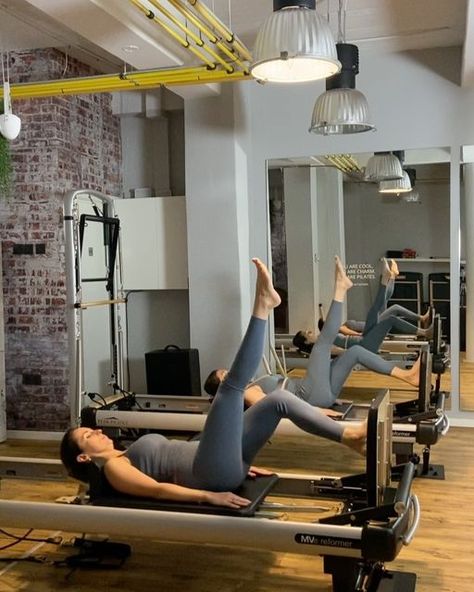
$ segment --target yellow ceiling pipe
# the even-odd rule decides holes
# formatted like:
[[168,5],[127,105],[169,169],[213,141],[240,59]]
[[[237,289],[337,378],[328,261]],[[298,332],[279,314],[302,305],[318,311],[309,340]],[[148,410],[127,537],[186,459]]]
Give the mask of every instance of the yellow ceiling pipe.
[[203,33],[206,35],[211,42],[216,43],[218,42],[218,37],[201,21],[184,5],[181,0],[168,0],[170,4],[171,4],[179,11],[193,24]]
[[[182,0],[168,0],[168,2],[174,6],[181,14],[193,24],[208,38],[210,42],[216,44],[217,47],[231,59],[237,63],[243,69],[247,71],[247,67],[238,56],[236,49],[227,47],[218,37],[183,4]],[[250,56],[247,50],[245,54]]]
[[347,173],[358,173],[362,172],[360,166],[351,154],[335,154],[333,155],[326,155],[327,160],[331,163],[335,165],[340,171]]
[[[248,75],[241,71],[229,73],[221,69],[210,70],[204,66],[190,68],[164,69],[117,74],[46,81],[16,84],[11,85],[11,97],[17,100],[44,97],[135,90],[147,90],[163,85],[167,86],[226,82],[250,79]],[[3,90],[0,86],[0,99],[3,95]]]
[[[191,52],[203,62],[207,64],[209,68],[213,69],[217,66],[200,51],[190,44],[186,39],[182,37],[171,28],[155,16],[154,13],[144,6],[137,0],[128,0],[131,3],[144,13],[150,20],[152,20],[158,24],[172,37],[183,47]],[[232,66],[227,65],[226,68],[229,72],[233,70]]]
[[[200,47],[201,47],[213,57],[215,61],[219,63],[227,69],[229,65],[227,63],[219,54],[215,52],[213,48],[209,46],[191,30],[187,27],[177,18],[164,7],[159,4],[156,0],[148,0],[152,6],[161,12],[172,22],[196,43]],[[231,52],[229,52],[231,59],[233,59]]]
[[222,22],[199,0],[187,0],[201,16],[210,23],[215,30],[217,30],[228,43],[232,43],[243,58],[249,61],[252,61],[252,57],[248,50]]

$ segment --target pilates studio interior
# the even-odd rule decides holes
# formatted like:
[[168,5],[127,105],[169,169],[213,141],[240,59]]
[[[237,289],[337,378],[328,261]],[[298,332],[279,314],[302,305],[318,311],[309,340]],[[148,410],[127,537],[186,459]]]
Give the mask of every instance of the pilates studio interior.
[[[474,574],[474,458],[474,294],[469,281],[474,265],[474,0],[40,0],[6,0],[0,4],[1,101],[0,124],[0,592],[105,589],[136,591],[152,586],[167,591],[272,592],[276,590],[380,592],[471,591]],[[217,486],[218,492],[180,481],[178,468],[166,483],[135,465],[125,449],[158,433],[199,455],[223,397],[218,387],[215,407],[205,378],[216,368],[230,368],[254,313],[255,257],[263,261],[281,303],[269,313],[261,361],[245,393],[245,403],[227,427],[230,434],[282,390],[303,401],[315,361],[331,328],[335,255],[352,285],[341,307],[342,321],[357,320],[361,328],[331,337],[325,363],[331,385],[332,404],[310,402],[320,425],[337,426],[338,436],[316,437],[280,403],[277,429],[261,449],[237,488]],[[59,458],[64,434],[70,427],[111,443],[106,456],[80,445],[74,459],[87,465],[88,477],[80,482]],[[146,476],[144,490],[117,482],[116,463]],[[377,347],[367,346],[373,310],[376,332],[390,318]],[[340,388],[331,381],[347,359],[353,360]],[[317,343],[303,348],[294,336],[308,330]],[[378,372],[365,360],[370,348]],[[307,414],[310,399],[297,404]]]

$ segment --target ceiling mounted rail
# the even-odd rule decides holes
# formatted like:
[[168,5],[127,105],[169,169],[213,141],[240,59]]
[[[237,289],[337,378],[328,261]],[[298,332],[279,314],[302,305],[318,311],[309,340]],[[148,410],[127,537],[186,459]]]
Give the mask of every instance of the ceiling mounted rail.
[[[142,0],[130,0],[128,1],[148,19],[158,25],[170,36],[184,48],[192,53],[211,70],[220,65],[230,73],[234,71],[237,65],[248,74],[248,67],[239,56],[236,50],[232,45],[228,46],[202,22],[200,17],[193,14],[178,1],[170,3],[179,10],[183,16],[196,26],[198,34],[189,27],[187,21],[183,22],[157,0],[147,0],[147,4]],[[210,13],[212,17],[212,25],[219,35],[225,30],[225,41],[230,44],[236,37],[231,33]],[[200,36],[204,31],[211,41],[211,46]],[[167,21],[157,16],[156,12],[160,13]],[[245,50],[245,57],[249,52]]]
[[[160,26],[168,35],[200,60],[200,65],[127,72],[86,77],[13,84],[11,86],[11,97],[15,99],[25,99],[54,96],[152,89],[161,86],[185,85],[233,82],[251,78],[248,63],[252,58],[250,52],[237,38],[203,3],[196,0],[166,0],[176,11],[176,15],[157,0],[128,0],[134,7],[145,15],[147,19]],[[183,15],[184,19],[180,21],[179,14]],[[0,98],[4,95],[0,87]],[[154,9],[162,16],[158,17]],[[192,31],[190,24],[196,28]]]
[[[162,27],[166,32],[169,35],[183,47],[191,52],[210,68],[213,69],[216,67],[215,63],[211,60],[201,51],[195,47],[184,37],[179,34],[164,22],[157,17],[153,12],[146,7],[138,0],[129,0],[129,2],[141,11],[146,17]],[[228,71],[230,70],[225,66]]]
[[249,51],[223,23],[208,9],[208,7],[199,0],[188,0],[188,3],[192,5],[196,12],[200,14],[212,27],[222,35],[223,39],[229,43],[232,43],[234,47],[241,55],[245,59],[252,62],[252,57]]
[[155,8],[161,12],[180,29],[185,33],[186,37],[190,37],[199,47],[201,47],[213,57],[215,61],[219,63],[229,72],[234,70],[233,66],[229,65],[213,48],[206,45],[204,41],[172,14],[155,0],[148,0]]
[[[248,71],[248,66],[241,60],[251,60],[251,56],[248,50],[245,48],[241,58],[239,58],[238,51],[234,44],[229,42],[229,47],[215,35],[216,34],[201,21],[184,5],[182,0],[167,0],[173,6],[187,19],[204,35],[206,36],[211,43],[215,44],[217,48],[233,61],[235,61],[244,71]],[[234,35],[232,39],[236,39]]]
[[[15,99],[25,99],[54,96],[71,95],[134,90],[146,90],[163,86],[216,83],[238,81],[245,79],[249,80],[252,78],[242,71],[228,72],[219,68],[210,71],[205,65],[193,68],[161,69],[107,75],[86,77],[17,84],[11,85],[11,97]],[[0,89],[0,99],[3,95],[3,90]]]

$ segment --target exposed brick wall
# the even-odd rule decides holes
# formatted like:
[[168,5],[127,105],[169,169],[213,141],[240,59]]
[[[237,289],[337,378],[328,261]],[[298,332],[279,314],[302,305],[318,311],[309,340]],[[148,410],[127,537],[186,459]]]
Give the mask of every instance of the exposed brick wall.
[[[68,368],[64,248],[62,213],[63,195],[70,189],[89,188],[113,195],[121,193],[121,148],[119,119],[112,115],[110,94],[55,97],[14,102],[13,111],[22,118],[22,128],[19,138],[11,143],[14,177],[12,196],[7,199],[0,197],[0,232],[3,256],[3,273],[7,415],[7,429],[43,430],[60,431],[67,426],[69,416],[68,393]],[[10,53],[10,78],[12,83],[82,76],[94,74],[89,67],[69,58],[65,73],[66,57],[54,49]]]

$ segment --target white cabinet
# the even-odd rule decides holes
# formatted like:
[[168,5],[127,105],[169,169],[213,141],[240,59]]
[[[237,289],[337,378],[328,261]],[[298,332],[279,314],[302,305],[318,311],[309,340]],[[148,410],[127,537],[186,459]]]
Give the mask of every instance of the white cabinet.
[[115,209],[120,221],[123,287],[127,290],[145,290],[188,289],[186,208],[185,197],[174,196],[134,199],[116,199]]
[[4,344],[4,337],[3,300],[2,277],[2,268],[1,251],[0,254],[0,442],[6,441],[6,405],[5,382]]

